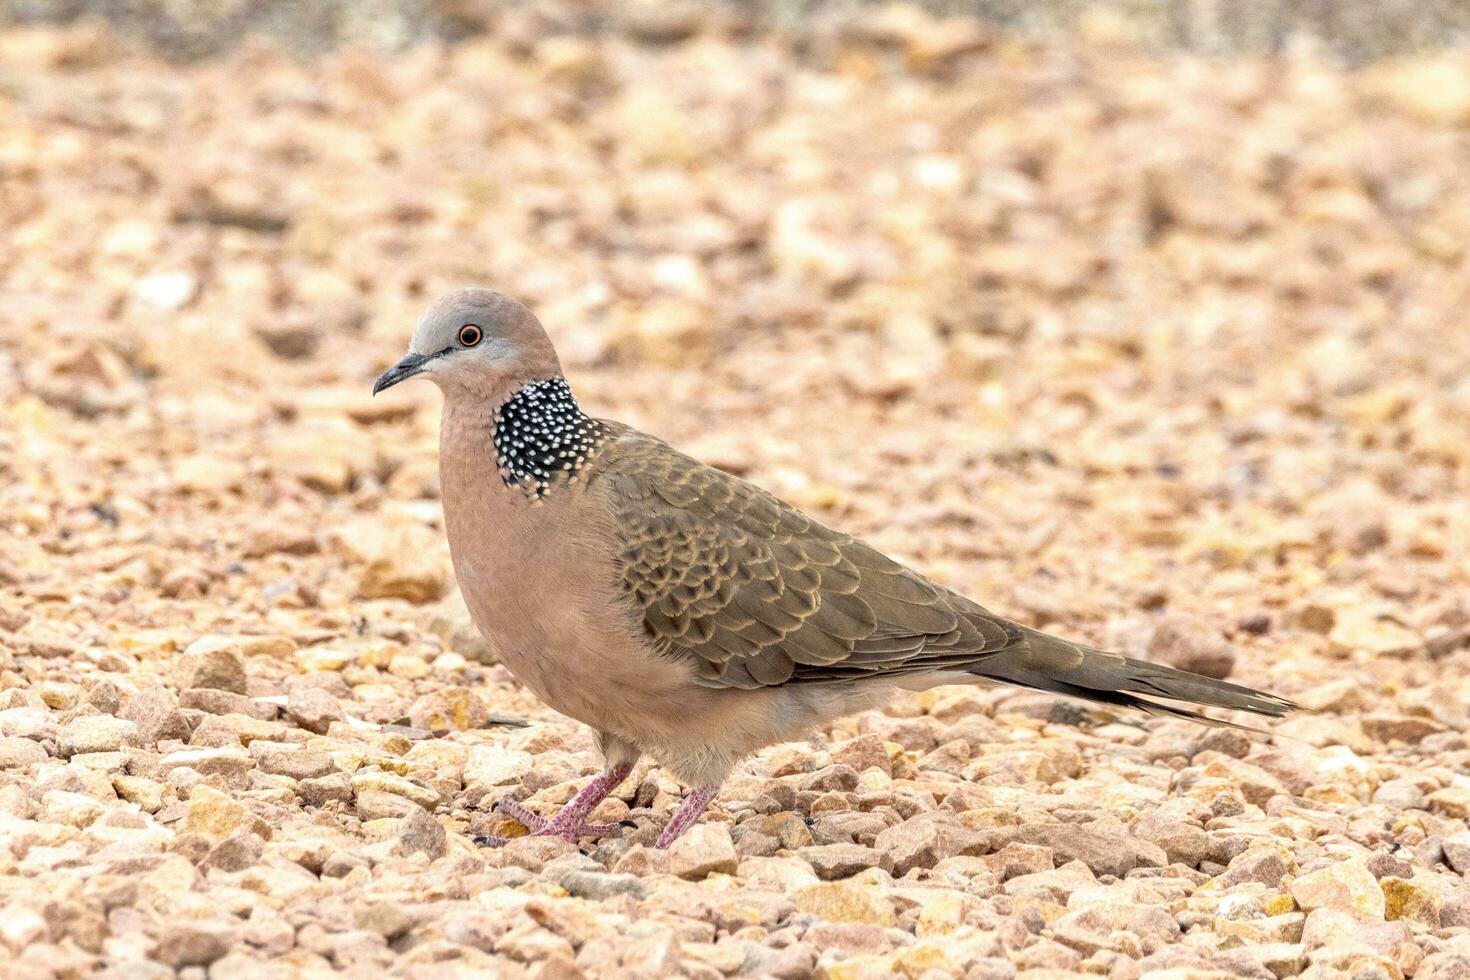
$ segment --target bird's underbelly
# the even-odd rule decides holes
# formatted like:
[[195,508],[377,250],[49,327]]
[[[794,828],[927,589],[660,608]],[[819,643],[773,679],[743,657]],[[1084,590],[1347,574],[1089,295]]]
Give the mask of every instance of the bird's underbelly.
[[672,690],[685,682],[675,673],[681,670],[656,661],[634,645],[608,634],[554,629],[535,632],[516,628],[513,617],[506,617],[482,630],[514,676],[554,710],[603,731],[630,732],[644,718],[657,713]]
[[[632,617],[607,583],[584,565],[563,563],[559,566],[578,569],[581,573],[556,582],[533,569],[501,567],[489,572],[456,560],[456,572],[472,618],[501,661],[517,679],[554,710],[603,731],[612,731],[630,739],[649,726],[648,719],[667,716],[669,701],[692,684],[687,667],[655,655],[639,637]],[[521,577],[513,586],[504,580],[509,574]]]
[[657,654],[629,624],[601,622],[571,607],[534,611],[502,604],[489,597],[477,603],[465,595],[478,627],[518,681],[554,710],[602,732],[611,733],[639,748],[691,785],[717,785],[737,760],[766,745],[798,736],[816,722],[882,701],[878,691],[864,692],[851,685],[824,690],[821,686],[748,690],[702,687],[684,662]]

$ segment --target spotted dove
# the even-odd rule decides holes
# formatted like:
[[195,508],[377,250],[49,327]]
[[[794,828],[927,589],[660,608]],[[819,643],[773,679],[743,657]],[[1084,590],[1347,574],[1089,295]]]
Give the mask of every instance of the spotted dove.
[[1115,706],[1209,721],[1187,703],[1279,717],[1296,706],[1271,694],[1066,641],[1009,621],[917,574],[849,535],[829,529],[750,483],[700,462],[622,423],[587,416],[574,398],[544,328],[524,306],[497,292],[478,288],[455,291],[434,304],[417,323],[408,354],[376,381],[374,393],[421,374],[444,391],[439,460],[445,523],[457,579],[473,620],[514,675],[548,705],[596,730],[606,769],[550,820],[512,802],[503,808],[535,832],[573,839],[615,831],[584,821],[646,752],[692,788],[657,842],[665,847],[698,819],[740,758],[840,715],[880,705],[895,692],[992,680]]

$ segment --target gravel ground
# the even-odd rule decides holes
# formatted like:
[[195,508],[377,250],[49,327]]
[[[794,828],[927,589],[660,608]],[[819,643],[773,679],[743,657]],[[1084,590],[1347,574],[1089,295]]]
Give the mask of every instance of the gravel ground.
[[[186,70],[136,58],[88,28],[0,33],[0,908],[7,976],[219,977],[808,977],[1470,977],[1470,746],[1470,334],[1464,323],[1470,267],[1470,60],[1451,54],[1348,72],[1305,58],[1269,62],[1155,59],[1104,38],[1038,47],[891,7],[795,53],[784,36],[737,39],[702,21],[678,43],[561,35],[530,13],[492,36],[389,58],[347,49],[308,66],[255,46]],[[666,854],[650,848],[681,787],[647,762],[593,817],[634,826],[587,851],[540,838],[482,850],[476,836],[517,830],[490,807],[510,795],[548,813],[598,768],[590,737],[524,693],[466,626],[447,565],[436,486],[437,396],[428,385],[368,399],[428,296],[465,280],[496,283],[543,313],[585,405],[662,435],[1004,611],[1057,632],[1276,690],[1313,708],[1263,734],[1121,715],[1002,688],[937,689],[765,751],[736,772],[703,824]]]

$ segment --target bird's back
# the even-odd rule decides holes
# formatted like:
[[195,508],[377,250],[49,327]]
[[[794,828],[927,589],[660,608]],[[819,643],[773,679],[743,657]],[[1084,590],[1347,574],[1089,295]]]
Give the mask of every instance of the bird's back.
[[799,685],[883,683],[914,686],[983,677],[1117,705],[1198,717],[1194,712],[1151,700],[1157,698],[1278,715],[1293,707],[1289,702],[1229,683],[1130,659],[1035,631],[1010,621],[898,564],[858,539],[826,527],[753,484],[702,463],[656,439],[615,423],[608,423],[610,437],[592,468],[589,485],[608,521],[620,587],[649,639],[668,657],[684,663],[702,685],[719,688],[756,689]]

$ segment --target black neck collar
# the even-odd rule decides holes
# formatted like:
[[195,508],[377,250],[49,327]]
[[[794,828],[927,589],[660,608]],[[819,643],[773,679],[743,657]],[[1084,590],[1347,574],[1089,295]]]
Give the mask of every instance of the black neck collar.
[[602,423],[588,416],[581,410],[564,378],[555,378],[527,383],[501,405],[494,415],[494,440],[500,473],[507,485],[519,486],[538,499],[543,498],[552,487],[560,483],[573,482],[606,437]]

